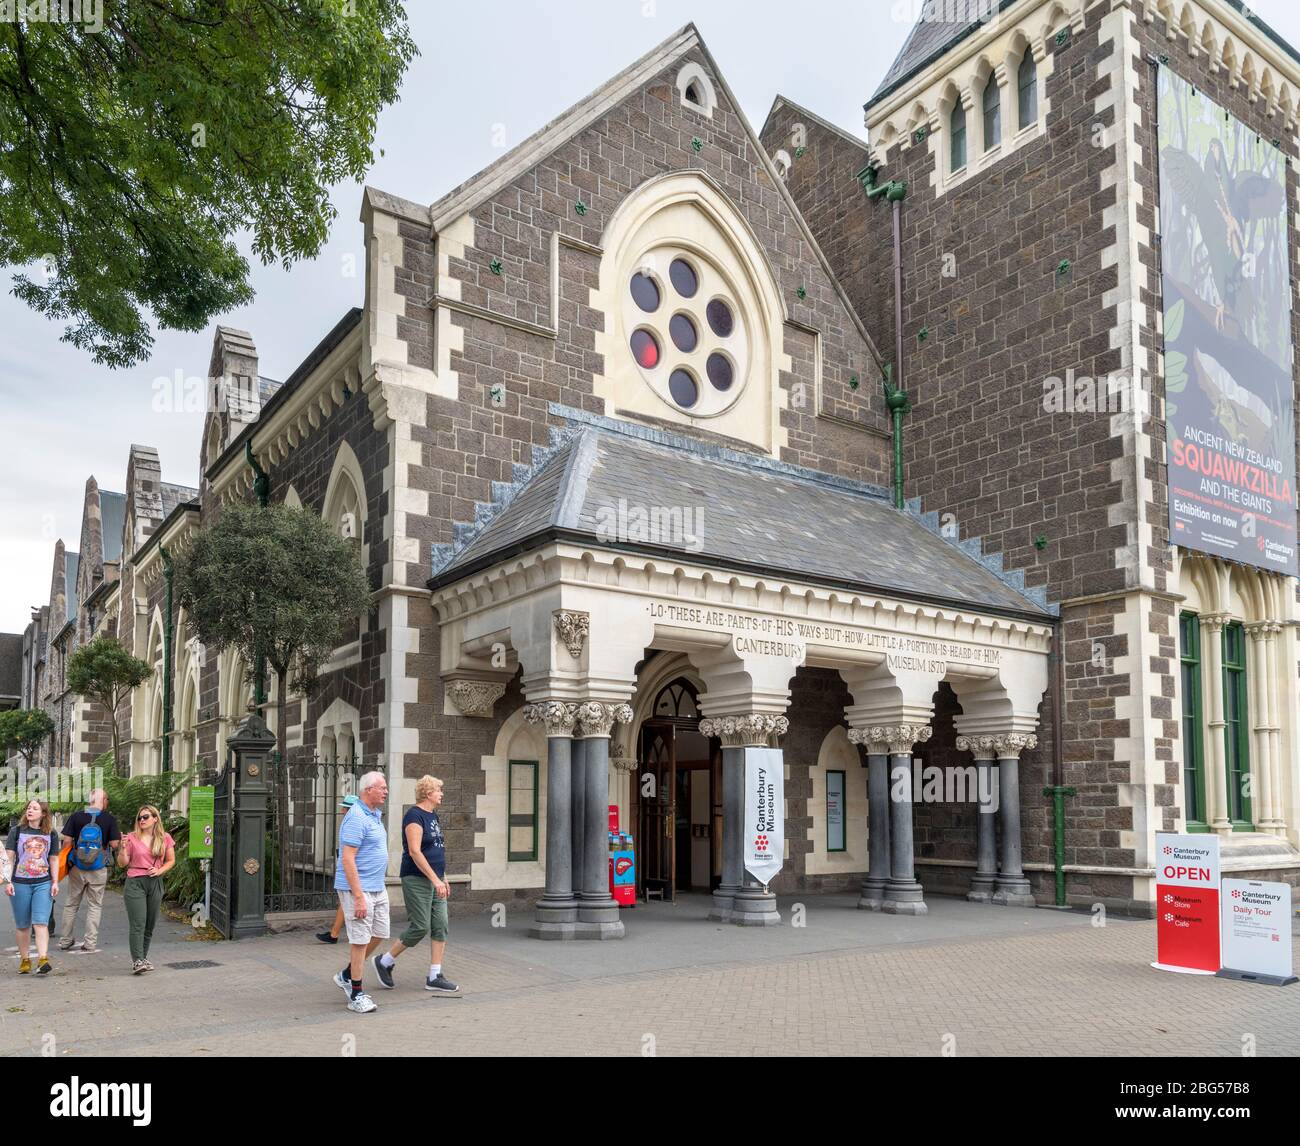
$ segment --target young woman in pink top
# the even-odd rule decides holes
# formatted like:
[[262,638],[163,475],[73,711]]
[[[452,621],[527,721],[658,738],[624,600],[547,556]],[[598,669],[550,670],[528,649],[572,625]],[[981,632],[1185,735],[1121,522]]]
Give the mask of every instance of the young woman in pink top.
[[164,829],[158,808],[145,804],[139,809],[134,830],[124,836],[117,857],[119,865],[127,868],[123,898],[129,922],[129,942],[133,973],[137,974],[154,969],[147,956],[162,902],[162,876],[175,865],[174,840]]

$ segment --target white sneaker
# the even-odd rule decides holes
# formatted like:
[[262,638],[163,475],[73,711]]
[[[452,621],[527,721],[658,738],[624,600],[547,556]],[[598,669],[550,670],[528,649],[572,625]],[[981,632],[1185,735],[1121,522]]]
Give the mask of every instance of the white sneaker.
[[369,994],[361,993],[349,1001],[348,1006],[348,1010],[358,1013],[368,1013],[378,1010],[377,1006]]
[[341,971],[336,973],[333,979],[334,983],[338,986],[351,997],[351,985],[349,980]]

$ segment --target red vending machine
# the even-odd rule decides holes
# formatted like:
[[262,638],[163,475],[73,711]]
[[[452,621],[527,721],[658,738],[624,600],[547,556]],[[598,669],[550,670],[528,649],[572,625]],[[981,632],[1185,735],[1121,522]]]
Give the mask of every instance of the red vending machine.
[[619,832],[619,817],[617,805],[609,805],[609,852],[610,892],[612,897],[620,906],[635,907],[635,889],[636,885],[635,856],[632,835]]

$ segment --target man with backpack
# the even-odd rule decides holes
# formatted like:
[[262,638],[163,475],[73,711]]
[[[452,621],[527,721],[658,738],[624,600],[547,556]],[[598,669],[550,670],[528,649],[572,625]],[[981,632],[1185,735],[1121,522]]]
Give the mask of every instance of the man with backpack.
[[69,817],[63,826],[63,835],[71,842],[66,883],[67,890],[58,947],[63,951],[74,947],[74,930],[79,906],[84,895],[89,905],[82,951],[93,953],[98,950],[97,940],[104,896],[113,853],[120,844],[121,834],[116,820],[108,811],[108,795],[101,787],[90,792],[89,807]]

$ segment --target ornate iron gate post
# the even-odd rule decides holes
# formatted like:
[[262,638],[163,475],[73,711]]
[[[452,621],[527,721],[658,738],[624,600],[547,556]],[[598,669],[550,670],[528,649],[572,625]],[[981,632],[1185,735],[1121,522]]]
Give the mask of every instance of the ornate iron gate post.
[[263,890],[271,755],[275,747],[275,739],[257,713],[248,713],[227,742],[228,755],[227,772],[231,780],[231,870],[232,890],[228,934],[231,939],[259,936],[266,932]]

